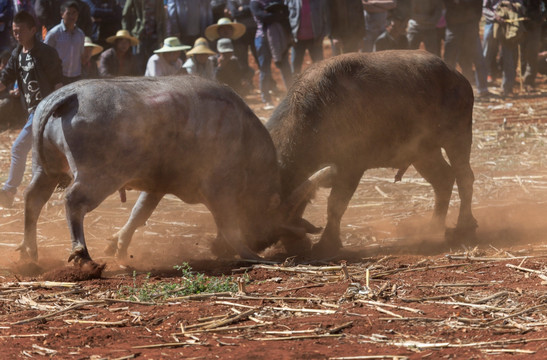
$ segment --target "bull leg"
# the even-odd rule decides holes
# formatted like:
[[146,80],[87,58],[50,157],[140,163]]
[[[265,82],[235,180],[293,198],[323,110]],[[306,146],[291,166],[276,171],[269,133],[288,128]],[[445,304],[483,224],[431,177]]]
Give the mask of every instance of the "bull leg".
[[354,193],[359,183],[364,171],[352,172],[343,172],[343,170],[339,169],[340,172],[336,176],[328,199],[327,210],[327,223],[320,240],[313,248],[313,252],[318,256],[326,256],[335,252],[342,247],[340,236],[340,229],[341,219],[346,210],[350,200]]
[[133,235],[137,228],[143,226],[149,218],[165,194],[161,193],[153,193],[141,192],[137,201],[133,208],[129,219],[122,229],[113,236],[110,243],[105,251],[106,254],[111,255],[116,254],[118,258],[122,259],[127,256],[127,250]]
[[443,157],[440,148],[430,153],[421,154],[420,159],[412,163],[424,179],[432,185],[435,195],[435,204],[432,221],[432,227],[435,229],[444,229],[446,218],[455,178],[453,170]]
[[[67,220],[71,236],[72,246],[72,252],[68,260],[69,262],[74,260],[78,265],[91,260],[86,244],[85,239],[83,225],[83,221],[86,214],[94,209],[110,194],[115,192],[122,184],[117,184],[111,179],[103,179],[100,182],[96,181],[81,181],[77,178],[67,191],[65,204]],[[86,183],[94,184],[92,186],[84,185]]]
[[21,251],[21,259],[24,260],[29,258],[36,261],[38,256],[36,239],[37,233],[37,221],[43,207],[51,196],[58,182],[58,178],[49,176],[39,170],[35,172],[35,173],[30,184],[26,189],[25,194],[25,211],[24,216],[25,222],[24,239],[17,249]]
[[473,191],[474,175],[470,165],[471,140],[468,141],[469,146],[462,146],[465,142],[454,143],[445,148],[448,157],[454,172],[459,195],[461,201],[460,208],[455,235],[459,237],[465,237],[469,236],[474,238],[476,229],[478,227],[477,222],[471,211]]

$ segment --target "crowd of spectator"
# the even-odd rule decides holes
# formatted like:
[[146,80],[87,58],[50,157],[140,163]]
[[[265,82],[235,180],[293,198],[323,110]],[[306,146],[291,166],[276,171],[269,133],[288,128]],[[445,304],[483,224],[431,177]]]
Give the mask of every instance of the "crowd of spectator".
[[283,92],[272,76],[272,63],[281,72],[284,89],[289,87],[294,76],[301,72],[306,52],[313,63],[322,60],[325,41],[329,41],[333,55],[357,51],[370,52],[397,49],[401,50],[421,48],[442,57],[449,66],[459,69],[475,85],[478,97],[492,97],[489,87],[496,78],[501,77],[501,96],[512,96],[518,73],[522,74],[522,81],[528,90],[533,89],[538,71],[547,71],[544,31],[547,0],[68,0],[0,0],[0,96],[19,96],[29,114],[28,123],[12,149],[12,172],[0,195],[0,205],[10,205],[20,180],[21,168],[29,148],[28,130],[36,104],[55,88],[86,78],[126,76],[167,76],[183,74],[193,74],[227,84],[243,96],[253,90],[254,69],[249,63],[250,53],[257,64],[259,92],[265,109],[273,108],[272,96]]

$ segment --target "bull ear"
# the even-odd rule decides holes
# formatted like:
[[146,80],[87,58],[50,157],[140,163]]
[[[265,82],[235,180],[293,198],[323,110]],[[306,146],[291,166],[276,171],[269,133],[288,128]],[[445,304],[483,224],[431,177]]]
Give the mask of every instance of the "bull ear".
[[333,179],[336,174],[336,168],[334,165],[330,165],[318,171],[311,176],[303,183],[294,190],[287,199],[286,204],[288,212],[287,211],[289,220],[294,217],[295,213],[301,204],[308,201],[312,198],[319,187],[331,187]]

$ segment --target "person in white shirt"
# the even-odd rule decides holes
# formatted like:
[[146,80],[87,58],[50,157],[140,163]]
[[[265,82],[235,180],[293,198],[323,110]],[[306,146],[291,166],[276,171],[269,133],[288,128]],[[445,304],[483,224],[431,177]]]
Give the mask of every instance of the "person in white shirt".
[[169,37],[164,40],[162,48],[155,50],[153,55],[148,60],[145,73],[145,76],[165,76],[179,74],[185,72],[182,66],[182,61],[180,58],[181,52],[189,49],[192,47],[187,45],[182,45],[177,37]]
[[82,55],[84,51],[84,43],[85,35],[81,29],[76,26],[79,13],[79,9],[78,4],[74,1],[67,1],[61,5],[61,15],[62,21],[48,32],[45,38],[44,42],[57,50],[57,52],[62,61],[63,79],[63,84],[65,85],[81,79],[82,71]]

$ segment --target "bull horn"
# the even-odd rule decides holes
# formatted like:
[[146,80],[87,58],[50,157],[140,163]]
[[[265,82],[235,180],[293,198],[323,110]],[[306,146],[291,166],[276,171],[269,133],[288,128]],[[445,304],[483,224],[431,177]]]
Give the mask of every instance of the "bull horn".
[[336,175],[336,168],[333,164],[323,168],[322,168],[311,176],[293,191],[288,198],[286,203],[288,210],[289,218],[294,217],[295,213],[302,203],[309,201],[312,198],[319,187],[330,187],[334,176]]

